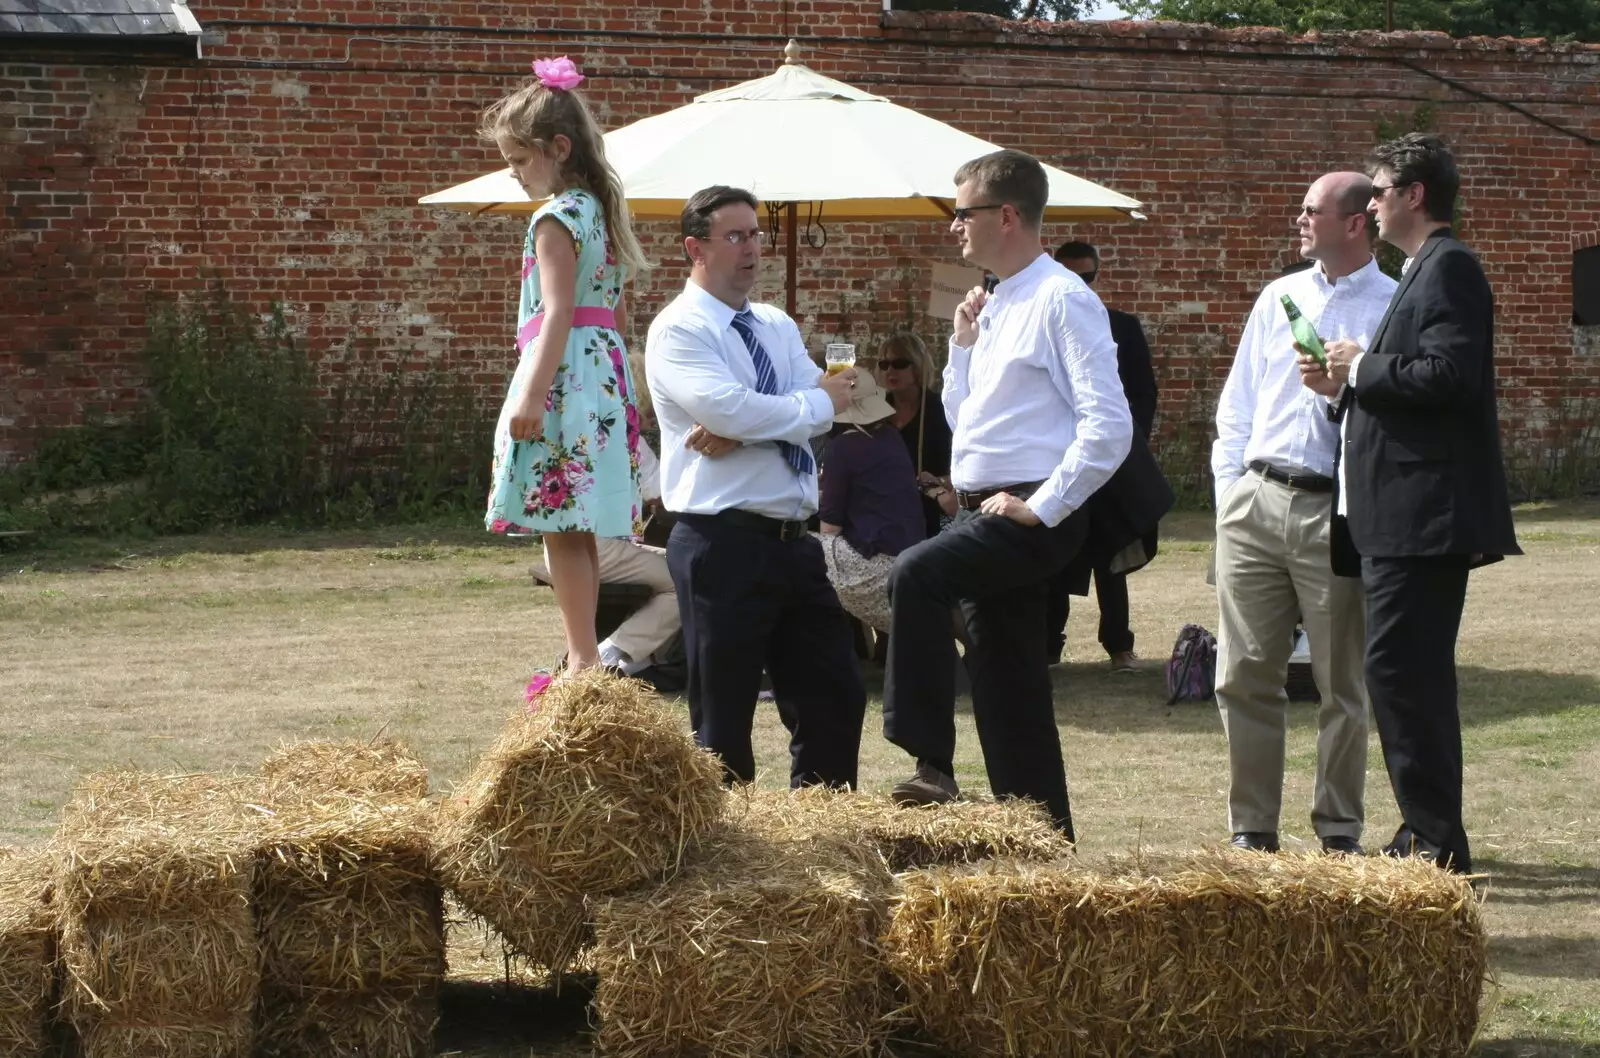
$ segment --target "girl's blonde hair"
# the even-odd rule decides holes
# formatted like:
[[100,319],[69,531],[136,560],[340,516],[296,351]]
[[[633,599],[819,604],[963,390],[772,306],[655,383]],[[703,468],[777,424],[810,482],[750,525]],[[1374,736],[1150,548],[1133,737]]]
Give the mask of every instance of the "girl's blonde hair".
[[600,201],[613,256],[635,276],[651,267],[632,228],[621,180],[606,158],[601,130],[581,96],[575,92],[548,88],[536,79],[489,107],[483,114],[478,132],[483,141],[497,144],[502,136],[525,148],[549,152],[557,135],[567,136],[572,148],[562,167],[562,177],[568,184],[588,191]]
[[903,358],[912,361],[918,385],[926,390],[935,391],[941,387],[942,375],[936,370],[932,357],[922,340],[913,333],[902,331],[891,335],[880,344],[878,351],[878,363],[891,359]]

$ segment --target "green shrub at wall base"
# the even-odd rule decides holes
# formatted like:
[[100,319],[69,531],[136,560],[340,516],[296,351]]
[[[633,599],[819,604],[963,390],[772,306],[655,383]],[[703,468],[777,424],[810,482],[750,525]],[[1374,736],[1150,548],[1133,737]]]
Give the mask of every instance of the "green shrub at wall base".
[[341,357],[313,365],[279,308],[258,323],[217,291],[207,299],[152,304],[144,356],[148,390],[141,409],[131,421],[93,423],[54,432],[42,440],[35,459],[0,476],[0,530],[25,529],[44,534],[95,532],[183,532],[262,523],[342,526],[480,515],[487,489],[492,420],[467,386],[446,370],[397,362],[393,353],[349,344]]

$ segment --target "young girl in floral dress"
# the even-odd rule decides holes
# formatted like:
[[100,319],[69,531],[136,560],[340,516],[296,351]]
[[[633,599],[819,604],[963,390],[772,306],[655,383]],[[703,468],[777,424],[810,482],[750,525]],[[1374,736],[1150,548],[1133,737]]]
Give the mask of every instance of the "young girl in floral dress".
[[647,266],[631,226],[620,180],[605,158],[602,133],[575,88],[584,78],[567,57],[534,62],[535,80],[492,106],[483,117],[480,134],[498,148],[531,199],[551,198],[533,215],[524,244],[517,342],[520,358],[496,429],[493,474],[485,524],[494,532],[541,533],[567,642],[566,664],[571,672],[602,663],[594,630],[599,584],[595,536],[632,537],[642,526],[637,476],[639,428],[632,381],[621,334],[623,280]]

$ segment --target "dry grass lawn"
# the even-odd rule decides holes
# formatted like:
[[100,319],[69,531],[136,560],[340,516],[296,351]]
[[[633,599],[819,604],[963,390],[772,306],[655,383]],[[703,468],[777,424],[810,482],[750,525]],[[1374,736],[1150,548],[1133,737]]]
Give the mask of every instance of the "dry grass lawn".
[[[528,670],[558,653],[558,625],[550,594],[529,586],[529,548],[458,530],[394,530],[317,536],[243,535],[0,555],[0,842],[35,843],[51,832],[75,779],[114,764],[161,770],[247,770],[284,739],[393,734],[429,761],[436,791],[463,777],[519,698]],[[1483,1034],[1484,1055],[1600,1055],[1600,622],[1592,611],[1600,589],[1600,502],[1529,507],[1518,513],[1527,556],[1475,573],[1460,643],[1469,827],[1487,884],[1496,980]],[[1093,640],[1094,604],[1088,600],[1070,621],[1070,662],[1057,670],[1057,708],[1084,855],[1091,859],[1133,848],[1180,849],[1225,838],[1226,748],[1213,705],[1165,706],[1158,661],[1132,677],[1111,677]],[[440,1052],[477,1057],[586,1054],[582,987],[554,993],[505,987],[498,951],[465,929],[457,935]],[[1216,627],[1216,600],[1202,579],[1211,543],[1206,516],[1172,518],[1161,558],[1130,581],[1140,653],[1161,659],[1185,620]],[[1311,705],[1292,706],[1284,833],[1287,843],[1310,842],[1309,803],[1314,751]],[[871,714],[861,762],[864,786],[885,790],[908,771],[907,759],[880,738]],[[1367,844],[1381,845],[1398,823],[1373,732]],[[786,773],[783,731],[768,709],[759,718],[757,753],[773,785]],[[969,714],[963,713],[958,767],[963,784],[981,790],[983,773]]]

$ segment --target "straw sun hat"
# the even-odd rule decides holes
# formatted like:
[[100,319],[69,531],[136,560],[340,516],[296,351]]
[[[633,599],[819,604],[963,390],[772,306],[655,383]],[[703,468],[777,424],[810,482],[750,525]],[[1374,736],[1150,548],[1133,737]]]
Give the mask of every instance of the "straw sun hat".
[[861,425],[872,424],[893,415],[893,408],[888,402],[881,389],[871,375],[863,372],[858,374],[852,393],[852,404],[834,416],[834,422]]

